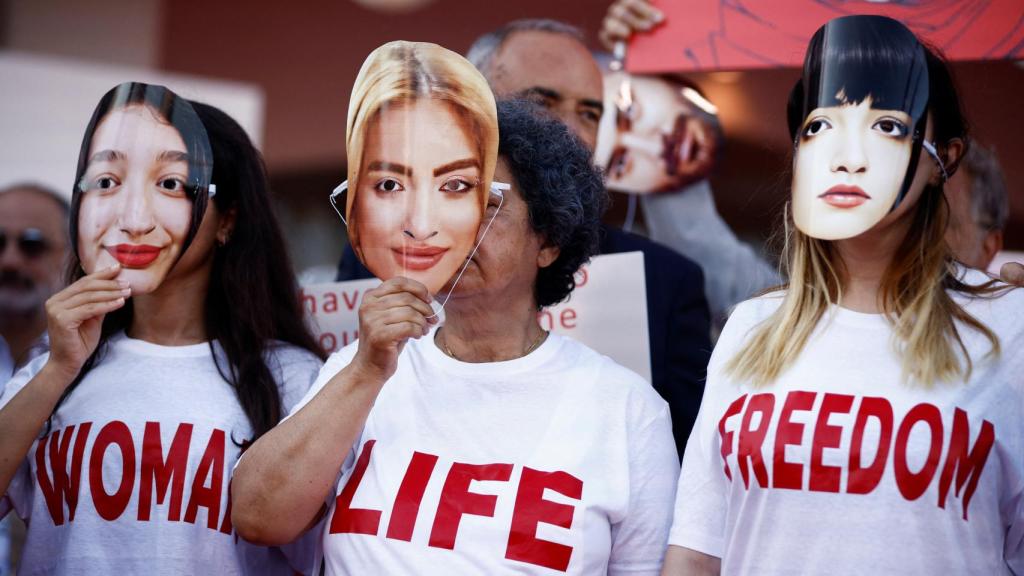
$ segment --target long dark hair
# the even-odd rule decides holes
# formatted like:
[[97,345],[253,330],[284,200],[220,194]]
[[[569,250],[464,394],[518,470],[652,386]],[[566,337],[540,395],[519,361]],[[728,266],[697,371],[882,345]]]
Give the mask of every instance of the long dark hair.
[[[290,344],[306,350],[323,360],[324,354],[304,324],[295,276],[280,228],[272,211],[266,174],[262,158],[241,126],[223,111],[208,105],[192,102],[191,107],[207,133],[213,160],[212,181],[217,186],[213,202],[221,213],[235,210],[235,225],[229,240],[215,249],[208,292],[204,306],[205,330],[218,371],[235,390],[240,404],[253,429],[253,437],[235,442],[254,441],[279,422],[282,416],[281,400],[277,384],[266,362],[268,352],[279,343]],[[109,337],[131,326],[133,309],[130,299],[125,306],[105,317],[98,346],[56,404],[54,413],[93,367],[101,363]],[[85,275],[77,252],[73,250],[68,269],[68,279],[73,282]],[[218,358],[212,341],[218,341],[227,359],[226,367]],[[85,137],[91,142],[92,131],[102,118],[101,113],[90,125]],[[76,215],[81,198],[76,195],[73,210]],[[82,155],[89,153],[87,144]]]

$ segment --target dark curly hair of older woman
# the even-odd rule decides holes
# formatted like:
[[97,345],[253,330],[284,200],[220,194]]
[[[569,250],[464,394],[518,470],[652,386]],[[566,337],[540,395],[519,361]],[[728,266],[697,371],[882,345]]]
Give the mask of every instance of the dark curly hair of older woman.
[[524,100],[507,100],[498,103],[499,138],[499,155],[504,159],[527,206],[531,228],[550,244],[559,248],[559,256],[549,267],[539,269],[534,291],[538,307],[542,308],[564,301],[575,288],[575,273],[597,252],[600,230],[600,220],[608,204],[608,197],[600,171],[593,165],[589,149],[563,124],[532,103]]

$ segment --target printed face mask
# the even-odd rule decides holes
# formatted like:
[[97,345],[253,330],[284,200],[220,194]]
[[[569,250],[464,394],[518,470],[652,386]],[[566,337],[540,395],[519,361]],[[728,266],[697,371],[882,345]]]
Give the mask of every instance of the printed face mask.
[[797,228],[812,237],[829,240],[852,238],[870,229],[901,203],[912,183],[922,148],[939,160],[931,144],[924,141],[929,94],[928,71],[924,49],[910,31],[893,19],[877,16],[851,16],[832,20],[819,30],[812,39],[806,56],[803,76],[791,95],[789,109],[790,132],[794,139],[794,174],[792,188],[792,211]]
[[84,136],[72,202],[72,236],[83,270],[87,273],[118,263],[123,268],[119,277],[130,281],[134,294],[147,293],[157,289],[194,239],[209,198],[216,190],[211,183],[212,153],[205,129],[191,105],[164,87],[135,83],[125,83],[114,88],[101,99]]
[[707,177],[711,173],[719,144],[720,130],[715,107],[693,89],[665,79],[655,77],[633,76],[621,71],[612,71],[605,74],[605,111],[600,128],[595,160],[605,169],[608,189],[635,194],[646,194],[677,190]]
[[[500,192],[492,199],[492,177],[497,155],[496,107],[491,92],[473,89],[487,84],[465,59],[436,45],[400,42],[387,44],[369,55],[353,90],[348,139],[349,179],[332,197],[336,203],[344,189],[347,193],[344,203],[349,240],[357,256],[370,272],[383,281],[400,275],[421,282],[435,296],[461,273],[482,235],[481,227],[489,203],[501,201]],[[422,84],[412,91],[410,77]]]

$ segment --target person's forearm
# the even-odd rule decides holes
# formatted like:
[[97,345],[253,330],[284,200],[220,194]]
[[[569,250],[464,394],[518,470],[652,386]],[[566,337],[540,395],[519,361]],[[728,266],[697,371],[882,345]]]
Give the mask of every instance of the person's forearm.
[[315,519],[361,429],[385,380],[377,375],[361,372],[350,364],[333,377],[315,397],[297,413],[268,432],[249,448],[239,463],[232,480],[232,521],[239,535],[252,542],[265,545],[280,545],[291,541],[303,533]]
[[719,558],[679,546],[669,545],[663,566],[661,576],[719,576],[721,569],[721,562]]
[[41,429],[52,412],[61,395],[75,376],[64,373],[48,362],[0,411],[0,457],[0,494],[6,493],[12,479],[31,448],[32,444],[38,437]]

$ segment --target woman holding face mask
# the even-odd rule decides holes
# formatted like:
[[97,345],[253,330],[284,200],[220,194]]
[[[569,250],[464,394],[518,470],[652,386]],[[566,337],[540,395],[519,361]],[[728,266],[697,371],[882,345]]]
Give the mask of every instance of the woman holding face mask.
[[1022,432],[1024,380],[1024,293],[956,264],[944,239],[949,210],[941,188],[968,145],[965,123],[951,77],[944,63],[899,22],[879,16],[849,16],[828,22],[810,41],[802,78],[791,95],[788,114],[795,152],[791,226],[787,228],[788,285],[740,305],[729,319],[711,361],[705,397],[684,460],[664,574],[756,573],[761,574],[1024,574],[1024,436]]
[[[575,286],[574,274],[595,250],[605,192],[588,150],[560,123],[525,103],[502,103],[489,112],[501,129],[484,165],[495,165],[494,179],[509,186],[486,209],[479,245],[449,290],[443,327],[434,328],[428,286],[409,278],[393,277],[365,295],[360,306],[360,340],[331,356],[304,402],[276,429],[256,443],[239,463],[233,490],[236,526],[244,537],[267,543],[291,541],[327,507],[322,543],[327,574],[551,574],[658,574],[667,533],[677,465],[668,407],[646,381],[578,343],[540,329],[537,311],[567,298]],[[465,62],[460,56],[435,46],[413,43],[388,44],[405,74],[420,81],[417,98],[434,97],[434,86],[476,86],[490,99],[484,79],[470,67],[468,77],[435,76],[445,60]]]
[[232,468],[243,447],[268,431],[306,391],[320,367],[319,351],[304,325],[291,269],[271,210],[260,156],[239,125],[218,109],[182,99],[163,87],[128,82],[113,89],[102,98],[85,132],[72,201],[70,285],[47,302],[51,351],[31,363],[8,383],[0,408],[0,514],[13,510],[30,522],[21,568],[25,573],[284,574],[310,570],[301,557],[239,541],[233,532],[228,491]]

